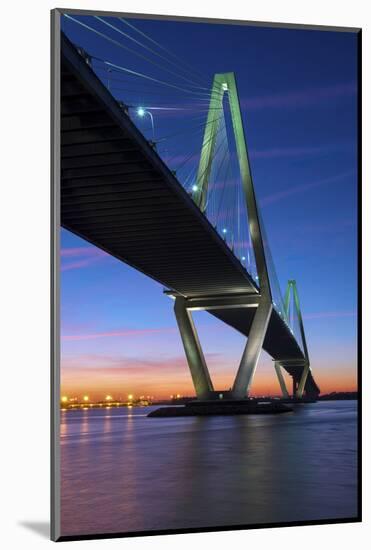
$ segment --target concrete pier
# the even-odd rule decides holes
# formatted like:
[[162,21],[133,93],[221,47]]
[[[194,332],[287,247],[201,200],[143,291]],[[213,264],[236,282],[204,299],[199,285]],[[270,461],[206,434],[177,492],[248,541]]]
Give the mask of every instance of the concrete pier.
[[277,400],[253,400],[245,399],[243,400],[226,400],[222,401],[210,400],[200,401],[202,400],[192,401],[183,406],[176,406],[162,407],[149,413],[147,417],[173,417],[196,416],[233,415],[258,414],[277,414],[293,411],[292,407]]

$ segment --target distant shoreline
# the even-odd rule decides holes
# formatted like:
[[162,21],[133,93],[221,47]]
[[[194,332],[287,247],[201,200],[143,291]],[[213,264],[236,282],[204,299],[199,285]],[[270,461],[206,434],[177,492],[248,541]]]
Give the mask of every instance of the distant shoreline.
[[[98,403],[73,403],[61,406],[61,410],[86,410],[100,408],[110,409],[117,408],[141,408],[147,406],[172,405],[184,405],[184,403],[195,398],[185,398],[174,401],[164,400],[152,401],[147,404],[139,403],[116,402],[108,403],[96,402]],[[321,395],[318,397],[317,401],[341,401],[358,400],[358,392],[332,392],[332,393]],[[253,399],[277,399],[277,397],[257,397]]]
[[358,392],[332,392],[332,393],[321,395],[318,397],[318,401],[330,401],[337,400],[335,401],[346,400],[358,400]]

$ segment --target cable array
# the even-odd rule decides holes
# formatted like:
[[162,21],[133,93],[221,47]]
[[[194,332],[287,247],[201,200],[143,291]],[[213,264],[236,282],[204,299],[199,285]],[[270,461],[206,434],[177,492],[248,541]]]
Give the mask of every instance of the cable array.
[[[61,27],[73,43],[84,51],[94,72],[116,100],[124,104],[133,122],[149,141],[187,192],[194,197],[203,174],[199,173],[200,158],[206,130],[211,123],[217,126],[216,140],[213,146],[207,192],[206,206],[204,212],[208,220],[230,248],[258,287],[259,281],[252,242],[245,196],[243,190],[228,98],[228,90],[219,91],[212,90],[213,74],[204,74],[186,62],[177,54],[131,22],[123,18],[92,16],[72,16],[64,13]],[[274,305],[279,314],[288,323],[279,284],[268,243],[261,214],[259,215],[265,253]],[[216,96],[221,100],[221,107],[209,109]]]

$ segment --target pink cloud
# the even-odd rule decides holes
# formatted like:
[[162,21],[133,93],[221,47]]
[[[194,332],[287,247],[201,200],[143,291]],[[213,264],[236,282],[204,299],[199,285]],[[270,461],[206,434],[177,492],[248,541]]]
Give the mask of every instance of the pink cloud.
[[84,260],[78,261],[66,264],[61,266],[61,271],[66,271],[86,267],[94,263],[94,260],[90,259],[86,259]]
[[94,256],[97,254],[104,254],[104,252],[92,246],[86,246],[84,247],[78,247],[62,248],[60,252],[62,258],[63,257],[69,257],[67,258],[74,257],[89,256]]
[[96,262],[108,256],[109,255],[102,250],[92,246],[88,246],[84,247],[80,247],[62,248],[60,252],[61,258],[62,260],[61,271],[65,271],[87,267]]
[[[355,82],[350,82],[346,83],[340,83],[330,86],[316,87],[285,92],[279,92],[271,94],[245,98],[242,98],[240,102],[242,108],[246,108],[252,110],[258,110],[268,108],[296,108],[309,105],[313,105],[331,100],[345,98],[354,96],[357,91],[357,86]],[[209,101],[207,98],[203,101],[199,100],[199,102],[191,104],[190,103],[174,104],[167,106],[162,106],[152,105],[147,107],[148,110],[155,112],[157,116],[163,118],[174,117],[172,118],[188,116],[189,113],[196,114],[205,112],[205,120],[206,120]]]
[[[343,142],[345,143],[329,144],[325,144],[318,146],[301,146],[275,147],[260,150],[252,149],[249,152],[250,159],[267,159],[293,157],[301,157],[326,154],[349,149],[355,146],[350,142]],[[191,163],[200,159],[200,154],[196,153],[190,156],[186,155],[180,155],[172,156],[170,152],[161,154],[165,162],[171,162],[172,167],[177,168],[181,167],[183,162],[188,167]],[[226,182],[222,181],[213,183],[215,187],[221,187],[224,185],[234,185],[235,179],[228,179]],[[236,153],[232,151],[229,156],[237,161]]]
[[314,88],[303,90],[299,90],[291,92],[273,94],[251,98],[245,98],[241,100],[242,107],[253,109],[276,108],[296,108],[300,106],[305,106],[339,98],[352,96],[356,94],[357,88],[356,83],[352,82],[319,88]]
[[79,354],[77,357],[62,358],[62,368],[70,368],[85,372],[90,371],[92,375],[96,373],[98,369],[104,369],[104,375],[113,375],[128,374],[135,371],[136,375],[153,372],[153,369],[160,369],[162,374],[166,371],[172,372],[187,367],[187,362],[185,356],[178,356],[152,360],[145,357],[124,357],[106,356],[87,354]]
[[354,175],[354,172],[348,172],[330,177],[317,180],[313,182],[299,185],[277,192],[263,198],[259,202],[261,206],[264,206],[276,202],[290,196],[307,191],[320,186],[328,184],[336,183],[342,180],[351,175]]
[[357,311],[325,311],[323,312],[316,312],[303,315],[304,320],[305,319],[313,319],[332,318],[336,318],[353,317],[357,315]]
[[[62,368],[65,374],[78,376],[89,373],[93,377],[99,372],[109,379],[111,377],[127,375],[134,375],[139,378],[143,375],[152,376],[155,374],[162,377],[170,373],[174,373],[178,372],[188,374],[189,372],[187,361],[185,354],[155,359],[140,356],[134,357],[106,356],[90,354],[80,354],[73,357],[62,357]],[[210,353],[205,355],[207,362],[214,369],[213,372],[230,371],[231,358],[226,355],[218,353]]]
[[294,147],[275,147],[264,150],[251,150],[250,158],[263,158],[265,159],[289,157],[300,157],[316,155],[326,154],[350,148],[355,145],[350,142],[349,143],[327,144],[329,145]]
[[175,327],[163,327],[161,328],[155,328],[133,329],[118,330],[102,332],[97,332],[84,334],[66,335],[62,335],[62,340],[69,341],[91,340],[96,339],[102,338],[136,336],[140,336],[146,334],[170,332],[174,332],[176,330]]
[[317,223],[319,222],[313,223],[309,222],[309,223],[300,223],[300,229],[305,232],[309,232],[311,233],[316,232],[321,233],[335,233],[345,229],[348,230],[353,227],[354,229],[356,226],[356,221],[351,219],[347,220],[340,220],[334,223]]

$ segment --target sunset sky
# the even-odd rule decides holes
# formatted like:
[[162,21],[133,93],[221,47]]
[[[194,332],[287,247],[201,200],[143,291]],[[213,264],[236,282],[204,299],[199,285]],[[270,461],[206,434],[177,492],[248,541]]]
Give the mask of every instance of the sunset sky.
[[[288,279],[296,279],[300,296],[312,369],[322,392],[356,390],[357,253],[356,70],[356,36],[351,33],[342,33],[156,21],[130,20],[137,27],[213,80],[213,73],[233,70],[236,74],[255,187],[280,282],[283,290]],[[147,277],[62,229],[61,244],[62,394],[70,397],[88,394],[91,399],[98,399],[109,393],[118,398],[131,394],[165,397],[175,393],[193,395],[193,387],[173,312],[173,301],[164,295],[162,286]],[[195,312],[194,317],[216,390],[228,389],[232,384],[244,345],[244,337],[204,312]],[[63,21],[63,28],[70,38],[91,53],[122,63],[123,53],[70,21]],[[252,394],[280,394],[271,359],[263,352],[252,388]],[[100,28],[90,17],[79,19]]]

